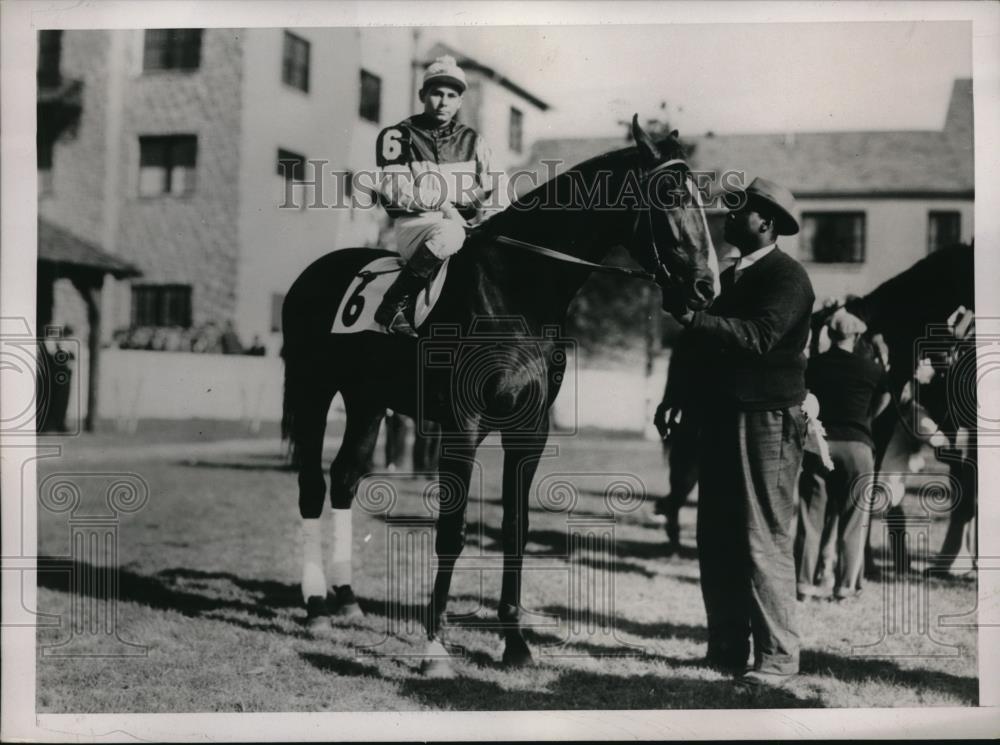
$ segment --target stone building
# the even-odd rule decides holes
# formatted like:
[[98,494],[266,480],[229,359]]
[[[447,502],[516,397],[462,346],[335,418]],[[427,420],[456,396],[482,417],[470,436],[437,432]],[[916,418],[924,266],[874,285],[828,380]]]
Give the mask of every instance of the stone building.
[[[378,130],[414,112],[420,70],[448,34],[399,28],[211,29],[189,29],[41,31],[39,36],[38,89],[38,215],[49,224],[137,268],[140,278],[107,281],[101,296],[105,342],[118,330],[139,327],[198,328],[210,323],[224,330],[230,323],[245,346],[257,338],[272,355],[280,349],[279,318],[283,293],[302,269],[325,252],[348,246],[376,245],[386,226],[384,211],[345,205],[346,175],[374,169],[374,145]],[[547,108],[545,103],[494,70],[448,48],[468,66],[472,85],[463,115],[501,139],[498,162],[509,163],[530,146],[533,118]],[[86,330],[86,309],[68,281],[58,279],[52,294],[51,319]]]

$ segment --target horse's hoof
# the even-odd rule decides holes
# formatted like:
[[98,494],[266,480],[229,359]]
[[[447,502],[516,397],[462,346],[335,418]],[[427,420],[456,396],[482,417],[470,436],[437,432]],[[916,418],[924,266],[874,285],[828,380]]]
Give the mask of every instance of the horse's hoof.
[[319,632],[324,630],[329,627],[329,615],[325,598],[318,596],[312,596],[307,599],[306,606],[306,618],[304,624],[309,631]]
[[519,637],[507,638],[502,658],[503,665],[507,667],[518,668],[532,665],[534,661],[530,649],[525,641]]
[[449,660],[443,659],[431,659],[429,660],[424,660],[421,666],[420,671],[422,676],[429,679],[452,679],[455,675],[454,670]]
[[437,638],[429,641],[425,649],[425,658],[421,665],[420,671],[422,676],[432,679],[449,679],[455,675],[448,652],[442,643]]
[[339,619],[354,619],[363,617],[364,614],[349,584],[332,589],[334,598],[331,611],[331,615]]

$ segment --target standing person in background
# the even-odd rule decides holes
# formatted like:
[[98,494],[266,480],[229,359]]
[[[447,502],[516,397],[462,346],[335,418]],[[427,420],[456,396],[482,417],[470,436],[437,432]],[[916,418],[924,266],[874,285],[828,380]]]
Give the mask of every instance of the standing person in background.
[[708,665],[737,674],[745,670],[752,637],[754,663],[740,680],[747,686],[783,686],[799,669],[800,642],[795,621],[795,572],[792,535],[795,513],[795,483],[801,463],[806,432],[805,395],[806,348],[815,293],[803,266],[776,246],[779,237],[799,232],[792,192],[773,182],[758,177],[741,194],[741,204],[726,217],[725,240],[741,251],[738,263],[720,274],[722,292],[707,311],[692,311],[674,304],[677,299],[665,294],[664,307],[697,338],[710,393],[704,400],[697,533],[702,592],[708,621]]
[[687,329],[682,331],[676,338],[670,358],[667,378],[663,398],[655,413],[654,423],[668,451],[669,493],[658,500],[655,513],[666,517],[667,549],[672,553],[680,548],[679,512],[698,483],[698,454],[700,431],[700,389],[698,382],[703,373],[697,365],[695,343]]
[[[882,412],[890,402],[884,369],[855,351],[858,340],[867,329],[863,321],[841,309],[829,320],[829,336],[833,346],[828,351],[810,358],[806,374],[806,385],[819,402],[819,417],[826,430],[833,469],[808,468],[803,470],[800,480],[799,534],[797,541],[797,595],[799,599],[833,596],[840,600],[856,596],[861,589],[870,506],[863,501],[871,496],[866,484],[874,478],[874,447],[871,431],[872,418]],[[831,536],[836,525],[837,561],[833,577],[827,572],[818,578],[824,532]]]

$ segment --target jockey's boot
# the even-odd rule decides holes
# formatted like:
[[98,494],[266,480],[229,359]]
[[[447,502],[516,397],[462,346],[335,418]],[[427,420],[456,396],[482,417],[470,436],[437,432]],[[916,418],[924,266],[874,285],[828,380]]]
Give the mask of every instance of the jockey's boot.
[[443,261],[434,255],[426,246],[421,245],[410,259],[401,269],[396,279],[388,289],[374,317],[376,322],[386,327],[389,332],[414,337],[418,337],[413,325],[413,316],[416,296]]

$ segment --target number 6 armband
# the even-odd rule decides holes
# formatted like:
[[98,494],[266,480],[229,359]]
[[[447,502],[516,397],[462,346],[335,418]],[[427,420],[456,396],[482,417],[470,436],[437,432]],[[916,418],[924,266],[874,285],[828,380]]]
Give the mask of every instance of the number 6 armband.
[[383,130],[379,133],[376,144],[376,166],[381,167],[392,165],[407,165],[410,160],[410,151],[408,134],[402,128],[392,127]]

